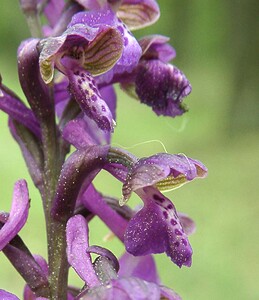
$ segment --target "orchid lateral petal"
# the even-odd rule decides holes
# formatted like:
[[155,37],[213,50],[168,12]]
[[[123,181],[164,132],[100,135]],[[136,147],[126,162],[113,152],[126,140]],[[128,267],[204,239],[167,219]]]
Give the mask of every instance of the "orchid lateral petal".
[[172,46],[168,44],[169,38],[161,35],[150,35],[142,38],[138,41],[142,49],[142,55],[141,59],[143,60],[157,59],[165,63],[166,63],[175,58],[176,54],[175,50]]
[[0,231],[0,251],[14,238],[24,225],[27,220],[29,208],[29,197],[26,180],[20,180],[15,183],[13,194],[13,197],[11,210],[8,219]]
[[99,280],[95,273],[91,260],[91,255],[86,251],[89,246],[89,241],[88,243],[89,235],[88,226],[83,216],[79,215],[75,215],[77,216],[72,217],[68,220],[66,229],[67,249],[67,256],[69,264],[74,268],[77,273],[85,282],[90,287],[92,287],[99,284]]
[[178,211],[178,215],[179,219],[184,231],[188,236],[194,234],[196,230],[196,225],[195,223],[190,217],[183,213],[179,212]]
[[187,237],[183,230],[173,203],[153,187],[147,187],[137,192],[144,202],[144,207],[131,219],[125,233],[125,247],[128,252],[136,256],[140,256],[155,253],[161,253],[166,252],[173,262],[180,267],[183,265],[190,267],[192,260],[192,250]]
[[[39,60],[41,75],[45,83],[49,83],[52,81],[54,74],[54,65],[62,72],[66,74],[66,68],[70,68],[66,59],[70,59],[71,63],[84,68],[93,75],[98,75],[103,73],[112,68],[120,57],[122,52],[122,40],[119,31],[108,26],[100,24],[100,26],[96,28],[90,27],[89,24],[78,23],[70,27],[59,37],[51,37],[41,41],[40,46],[41,52]],[[62,64],[62,59],[66,58],[64,67]]]
[[[89,26],[99,28],[102,24],[106,24],[106,26],[110,26],[119,33],[122,43],[122,47],[119,58],[115,65],[111,70],[100,76],[99,75],[98,81],[107,83],[110,82],[115,74],[120,74],[124,72],[131,72],[137,65],[142,53],[141,48],[137,41],[122,22],[122,21],[117,18],[114,12],[110,9],[103,9],[90,12],[81,12],[75,15],[71,21],[70,26],[74,26],[79,23],[87,24]],[[89,70],[92,74],[97,75],[93,73]]]
[[150,25],[154,23],[158,20],[160,16],[160,12],[159,7],[155,0],[123,0],[117,12],[118,17],[128,26],[130,30],[134,30],[149,26]]
[[201,178],[206,176],[207,170],[205,166],[200,162],[196,160],[191,159],[184,155],[175,155],[164,153],[160,153],[150,157],[141,159],[136,163],[133,166],[129,172],[123,186],[123,194],[125,201],[129,198],[132,192],[144,187],[149,186],[156,186],[160,190],[164,191],[174,189],[196,178]]

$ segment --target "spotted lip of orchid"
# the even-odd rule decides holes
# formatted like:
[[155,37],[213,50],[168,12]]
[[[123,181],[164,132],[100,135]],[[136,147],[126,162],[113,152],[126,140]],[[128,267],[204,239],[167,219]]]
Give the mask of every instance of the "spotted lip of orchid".
[[166,191],[175,189],[196,178],[204,178],[207,174],[207,168],[199,161],[189,158],[184,155],[173,155],[165,153],[160,153],[147,158],[140,159],[131,169],[128,174],[123,186],[123,196],[125,201],[129,198],[132,192],[148,186],[154,186],[162,191]]
[[124,203],[128,199],[133,191],[137,193],[144,203],[144,207],[130,220],[125,233],[125,246],[128,252],[136,256],[157,253],[166,253],[176,265],[180,267],[183,265],[190,267],[192,262],[192,250],[180,219],[173,203],[159,192],[159,190],[169,190],[174,189],[198,177],[205,177],[207,173],[206,167],[199,162],[183,155],[172,155],[163,153],[142,159],[135,163],[129,172],[123,186]]

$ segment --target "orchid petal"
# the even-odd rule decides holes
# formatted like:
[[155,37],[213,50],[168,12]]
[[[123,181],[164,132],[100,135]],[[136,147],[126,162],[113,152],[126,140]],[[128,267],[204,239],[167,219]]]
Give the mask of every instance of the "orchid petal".
[[62,66],[62,58],[69,58],[79,66],[83,67],[93,75],[98,75],[103,73],[113,67],[113,66],[121,56],[122,48],[122,40],[119,31],[108,26],[100,24],[98,28],[89,27],[89,24],[86,25],[81,23],[70,26],[60,37],[51,37],[42,41],[40,46],[41,50],[40,59],[39,59],[41,75],[46,84],[52,81],[54,74],[54,68],[55,64],[58,69],[66,74],[66,66]]
[[1,289],[0,290],[0,299],[7,300],[19,300],[19,298],[15,296],[15,295]]
[[84,217],[80,215],[77,215],[69,219],[67,223],[66,233],[67,237],[67,256],[69,264],[73,267],[79,276],[86,282],[88,286],[92,287],[99,284],[99,280],[95,273],[91,260],[90,254],[86,251],[89,245],[88,241],[89,237],[88,227]]
[[166,252],[173,262],[180,267],[183,265],[190,267],[192,260],[192,250],[187,237],[182,228],[175,208],[172,202],[152,187],[148,187],[138,192],[144,202],[144,206],[130,221],[125,234],[125,246],[128,252],[136,256],[146,255],[154,253],[161,253]]
[[89,26],[98,28],[102,24],[106,24],[110,26],[120,33],[120,35],[123,41],[123,50],[120,58],[117,62],[115,66],[108,72],[100,76],[100,81],[106,83],[110,82],[115,74],[119,74],[125,72],[131,72],[137,65],[140,58],[142,52],[140,46],[136,40],[128,30],[126,26],[119,20],[111,9],[105,9],[92,12],[81,12],[75,15],[71,21],[70,26],[74,26],[79,23],[87,24]]
[[180,70],[173,66],[162,62],[158,60],[148,60],[141,63],[138,68],[138,73],[136,77],[136,92],[139,97],[141,102],[152,107],[153,111],[158,115],[161,115],[174,117],[183,114],[186,110],[182,103],[183,98],[187,96],[191,91],[191,86],[188,80]]
[[22,124],[37,136],[39,137],[41,136],[39,124],[35,117],[35,116],[31,110],[25,106],[19,98],[14,95],[12,95],[9,91],[0,81],[0,109],[9,115],[9,116],[17,121]]
[[105,159],[109,150],[109,146],[91,146],[86,149],[78,150],[71,154],[65,162],[62,167],[56,192],[51,213],[54,219],[62,219],[67,220],[68,217],[72,215],[75,207],[76,200],[81,190],[85,190],[90,184],[93,179],[98,173],[105,164]]
[[149,282],[153,282],[158,284],[160,281],[157,271],[154,259],[152,255],[140,256],[134,256],[127,252],[125,252],[120,258],[119,260],[120,268],[118,273],[120,277],[136,277],[144,280]]
[[172,46],[168,44],[169,38],[161,35],[150,35],[144,37],[138,41],[142,49],[142,55],[141,59],[143,60],[158,59],[163,62],[166,63],[175,58],[176,54],[175,50]]
[[123,186],[123,194],[125,201],[129,198],[132,192],[147,186],[156,186],[160,190],[165,191],[171,190],[177,188],[190,181],[196,178],[202,178],[206,176],[207,172],[207,168],[200,162],[187,157],[184,155],[175,155],[164,153],[160,153],[147,158],[140,159],[137,163],[134,164],[129,173]]
[[15,183],[13,194],[13,198],[11,210],[7,221],[0,230],[0,250],[2,250],[17,234],[25,224],[28,216],[29,206],[29,196],[26,181],[24,180],[20,180]]
[[67,73],[70,83],[70,91],[74,96],[75,99],[78,103],[85,114],[96,122],[99,128],[105,131],[113,131],[113,127],[115,122],[108,106],[104,100],[102,99],[100,94],[97,88],[94,80],[90,74],[83,69],[78,68],[68,72]]
[[123,0],[117,12],[118,17],[128,26],[130,30],[134,30],[149,26],[150,25],[154,23],[158,20],[160,16],[160,12],[158,4],[153,0]]

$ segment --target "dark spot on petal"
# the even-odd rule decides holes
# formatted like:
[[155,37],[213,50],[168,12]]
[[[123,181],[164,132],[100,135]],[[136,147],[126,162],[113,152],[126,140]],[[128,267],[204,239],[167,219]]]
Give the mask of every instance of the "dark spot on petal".
[[77,71],[73,74],[78,75],[80,74],[79,71]]
[[153,195],[154,200],[156,200],[162,203],[166,200],[165,199],[156,194]]
[[103,112],[106,112],[106,108],[102,105],[101,107]]
[[170,205],[167,205],[168,210],[169,209],[173,209],[173,205],[172,204],[168,204]]
[[124,30],[122,26],[117,26],[117,28],[120,32],[122,35],[124,32]]
[[175,247],[179,247],[180,244],[177,240],[174,244]]
[[81,84],[82,84],[82,80],[78,79],[78,83]]
[[171,219],[170,222],[173,226],[177,225],[177,221],[173,219]]
[[127,37],[124,37],[124,46],[127,46],[129,42]]
[[97,96],[96,95],[92,95],[91,98],[92,101],[96,101],[97,100]]
[[89,91],[85,89],[84,91],[86,95],[89,95]]
[[163,214],[166,219],[168,219],[168,213],[165,211],[163,211]]
[[185,239],[181,239],[182,244],[186,246],[188,245],[187,241]]
[[177,229],[175,229],[175,234],[181,236],[183,234]]
[[96,107],[92,106],[91,108],[93,112],[96,112]]

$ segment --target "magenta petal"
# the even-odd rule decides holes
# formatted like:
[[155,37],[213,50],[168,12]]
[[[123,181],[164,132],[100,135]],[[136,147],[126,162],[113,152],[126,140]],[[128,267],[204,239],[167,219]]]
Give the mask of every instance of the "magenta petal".
[[196,178],[200,178],[205,177],[207,173],[207,169],[201,162],[191,159],[184,155],[176,155],[164,153],[158,153],[158,154],[145,158],[139,160],[132,168],[128,174],[123,186],[123,195],[125,199],[129,198],[132,192],[144,187],[153,185],[162,190],[170,190],[179,187],[184,184]]
[[103,167],[105,163],[105,159],[109,150],[109,146],[92,146],[85,149],[78,150],[73,152],[65,162],[62,167],[56,192],[51,212],[52,216],[56,219],[61,219],[66,220],[73,214],[75,206],[76,200],[81,190],[83,191],[85,189],[89,186],[93,179]]
[[139,43],[142,49],[143,53],[141,59],[149,60],[152,59],[158,59],[163,62],[166,63],[175,58],[176,54],[175,50],[172,46],[168,44],[169,38],[161,35],[148,35],[150,36],[146,36],[139,40]]
[[144,280],[149,282],[153,282],[159,284],[160,280],[157,272],[156,265],[154,259],[152,255],[140,256],[134,256],[130,254],[126,251],[119,260],[120,268],[118,273],[120,277],[136,277]]
[[120,19],[132,30],[140,29],[149,26],[157,21],[160,16],[160,12],[159,7],[156,1],[154,0],[122,0],[122,3],[118,10],[117,14]]
[[113,298],[116,299],[125,299],[143,300],[141,299],[155,300],[160,299],[160,290],[159,286],[154,283],[148,282],[137,278],[131,277],[127,278],[121,278],[117,280],[112,280],[112,284],[114,291],[114,295],[116,295],[117,291],[124,291],[125,295],[124,298]]
[[67,245],[67,256],[69,264],[73,267],[79,276],[86,282],[88,286],[92,287],[99,284],[99,280],[95,273],[91,260],[90,254],[86,251],[89,245],[88,240],[89,236],[87,224],[83,216],[77,215],[69,219],[67,223],[66,233]]
[[73,95],[80,106],[83,112],[90,118],[94,120],[97,124],[99,128],[105,131],[112,131],[115,123],[111,112],[108,106],[101,96],[97,88],[94,80],[92,76],[88,72],[81,68],[74,68],[74,71],[67,71],[68,78],[70,83],[69,87],[70,91]]
[[101,285],[91,289],[83,291],[76,299],[89,300],[132,300],[130,299],[139,300],[156,300],[160,299],[160,287],[154,283],[149,282],[133,277],[128,278],[123,278],[115,279],[111,280],[110,284],[105,286],[106,285]]
[[152,107],[153,111],[158,115],[161,115],[174,117],[183,114],[186,110],[182,103],[184,97],[186,97],[192,90],[190,83],[184,74],[177,68],[172,65],[164,63],[156,59],[143,61],[138,67],[138,73],[136,77],[136,92],[139,97],[141,102]]
[[44,9],[44,13],[49,22],[49,24],[53,27],[54,27],[60,18],[63,10],[65,6],[65,4],[64,0],[51,0],[49,1],[48,1]]
[[39,124],[34,115],[32,111],[23,104],[19,98],[16,98],[11,95],[7,93],[7,89],[3,86],[2,86],[0,81],[0,110],[1,110],[8,114],[9,116],[17,121],[27,128],[37,136],[39,137],[41,136]]
[[20,180],[15,183],[13,194],[13,197],[11,210],[8,219],[0,231],[0,251],[14,238],[24,225],[26,221],[28,216],[29,206],[29,197],[26,180]]
[[182,228],[175,208],[172,202],[161,194],[161,193],[152,187],[148,187],[138,192],[144,202],[144,206],[130,221],[127,229],[125,233],[125,245],[128,252],[136,256],[140,256],[155,253],[161,253],[166,252],[173,262],[180,267],[183,265],[187,266],[191,265],[192,250],[187,237]]
[[97,27],[103,24],[110,26],[120,32],[123,42],[123,51],[121,56],[113,68],[109,71],[101,76],[102,77],[101,81],[110,82],[114,74],[120,74],[124,72],[131,72],[138,63],[141,56],[142,51],[137,41],[133,36],[128,30],[126,26],[117,18],[114,12],[110,9],[104,9],[88,12],[81,12],[75,15],[72,20],[69,26],[73,26],[79,23],[86,24],[91,27]]
[[63,130],[62,134],[63,138],[71,144],[76,148],[79,149],[83,149],[87,147],[88,146],[98,144],[93,139],[89,133],[87,126],[87,123],[83,120],[85,119],[76,119],[67,123]]
[[15,296],[15,295],[1,289],[0,290],[0,299],[7,300],[19,300],[19,298]]
[[190,217],[183,213],[179,212],[178,213],[178,217],[179,215],[180,222],[184,230],[184,231],[188,236],[194,234],[196,230],[196,225],[195,223]]

